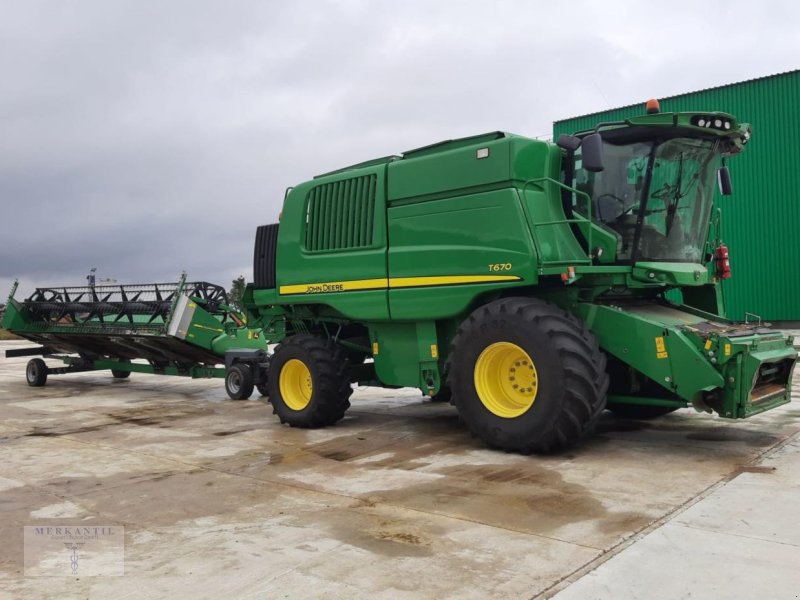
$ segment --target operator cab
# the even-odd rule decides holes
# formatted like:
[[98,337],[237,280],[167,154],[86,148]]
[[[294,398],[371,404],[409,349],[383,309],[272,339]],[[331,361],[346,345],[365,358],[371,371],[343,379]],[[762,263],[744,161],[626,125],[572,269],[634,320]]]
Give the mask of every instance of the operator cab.
[[[595,226],[616,240],[616,256],[614,262],[628,264],[645,261],[703,263],[716,178],[720,180],[723,193],[730,192],[730,179],[722,157],[739,151],[749,135],[749,129],[743,128],[746,135],[740,138],[734,119],[726,115],[701,118],[697,115],[678,113],[672,115],[653,114],[614,124],[607,128],[601,125],[597,131],[558,143],[567,150],[564,173],[566,185],[582,194],[567,192],[564,197],[566,213],[591,220]],[[719,126],[707,127],[706,122]]]

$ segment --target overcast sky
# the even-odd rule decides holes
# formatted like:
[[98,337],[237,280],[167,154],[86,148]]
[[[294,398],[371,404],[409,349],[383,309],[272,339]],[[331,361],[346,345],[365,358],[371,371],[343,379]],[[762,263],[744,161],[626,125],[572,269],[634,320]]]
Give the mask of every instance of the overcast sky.
[[286,187],[328,170],[450,138],[500,129],[530,136],[548,136],[553,120],[800,68],[800,5],[793,2],[568,2],[430,1],[233,2],[170,1],[0,1],[0,7],[0,296],[4,298],[14,276],[19,278],[25,295],[36,285],[81,285],[89,268],[125,283],[175,280],[180,272],[227,286],[240,273],[250,280],[255,226],[276,221]]

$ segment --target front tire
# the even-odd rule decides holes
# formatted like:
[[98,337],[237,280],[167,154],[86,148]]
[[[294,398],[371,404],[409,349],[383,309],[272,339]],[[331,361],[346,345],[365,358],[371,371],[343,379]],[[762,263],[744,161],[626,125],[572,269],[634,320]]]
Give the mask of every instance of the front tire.
[[460,327],[451,345],[449,374],[455,405],[471,432],[492,447],[527,454],[533,452],[548,453],[571,445],[591,431],[605,407],[609,379],[606,369],[606,357],[600,350],[595,338],[576,317],[549,303],[537,299],[509,298],[496,301],[475,310]]
[[252,395],[254,388],[253,374],[249,366],[242,363],[237,363],[229,367],[226,373],[225,380],[225,388],[229,397],[234,400],[246,400]]
[[330,425],[342,419],[350,405],[349,398],[352,393],[349,377],[349,361],[341,348],[329,340],[307,334],[300,334],[289,337],[277,346],[271,359],[268,380],[268,390],[273,409],[282,423],[301,428],[315,428]]
[[44,386],[47,380],[48,370],[45,362],[42,359],[36,358],[31,360],[27,363],[26,370],[26,379],[29,386],[34,387],[39,387]]

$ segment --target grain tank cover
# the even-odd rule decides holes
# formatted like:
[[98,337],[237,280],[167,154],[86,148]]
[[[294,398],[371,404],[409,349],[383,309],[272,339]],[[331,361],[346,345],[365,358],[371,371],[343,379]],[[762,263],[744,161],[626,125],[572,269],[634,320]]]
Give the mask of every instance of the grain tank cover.
[[492,132],[486,134],[442,142],[405,152],[402,159],[388,164],[388,199],[390,206],[400,201],[432,200],[447,194],[460,196],[487,190],[511,187],[527,180],[544,176],[557,177],[556,168],[551,174],[550,169],[553,150],[557,152],[557,148],[545,142],[503,132]]

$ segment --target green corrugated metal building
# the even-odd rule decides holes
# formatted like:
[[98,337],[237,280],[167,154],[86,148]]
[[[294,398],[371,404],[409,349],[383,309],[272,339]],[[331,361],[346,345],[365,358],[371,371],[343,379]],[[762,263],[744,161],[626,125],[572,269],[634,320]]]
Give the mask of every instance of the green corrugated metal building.
[[[693,111],[721,111],[733,114],[741,121],[752,123],[753,137],[743,153],[729,159],[734,191],[733,196],[716,198],[716,206],[722,207],[722,239],[730,248],[733,278],[723,283],[729,318],[743,320],[747,311],[771,321],[800,321],[800,69],[789,72],[660,99],[662,112]],[[554,122],[554,140],[562,133],[571,133],[592,128],[599,122],[620,120],[644,113],[645,98],[636,104]]]

